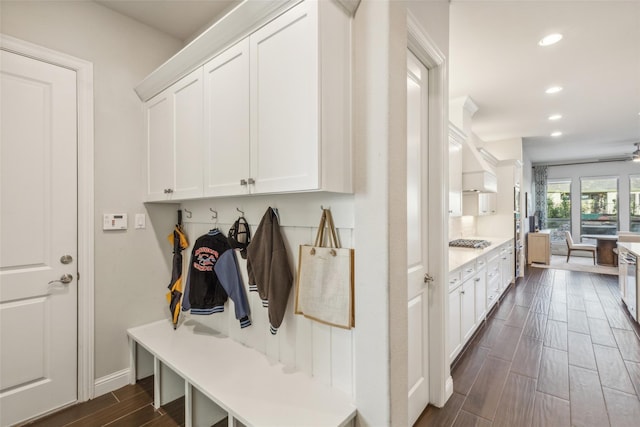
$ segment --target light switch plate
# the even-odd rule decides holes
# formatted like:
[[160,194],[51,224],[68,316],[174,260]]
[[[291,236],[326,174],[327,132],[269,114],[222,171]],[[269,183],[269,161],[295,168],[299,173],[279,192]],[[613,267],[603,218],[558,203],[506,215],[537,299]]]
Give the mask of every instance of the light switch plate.
[[135,215],[135,228],[138,229],[144,229],[146,226],[146,217],[144,213],[139,213]]
[[103,230],[109,231],[112,230],[123,230],[127,229],[127,213],[121,213],[117,214],[103,214]]

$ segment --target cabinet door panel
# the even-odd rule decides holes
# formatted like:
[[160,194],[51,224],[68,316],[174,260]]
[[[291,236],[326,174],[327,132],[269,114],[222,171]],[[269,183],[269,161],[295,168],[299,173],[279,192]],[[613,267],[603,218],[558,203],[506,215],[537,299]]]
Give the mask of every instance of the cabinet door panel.
[[147,201],[193,198],[202,196],[202,128],[203,107],[202,98],[202,70],[198,69],[185,77],[146,103],[147,147]]
[[319,154],[318,109],[319,100],[317,18],[314,2],[306,2],[268,24],[250,36],[251,66],[251,157],[251,176],[255,181],[254,191],[258,193],[318,189]]
[[461,347],[461,323],[460,314],[461,316],[460,307],[460,288],[457,288],[449,293],[449,327],[448,325],[449,350],[450,360],[452,360],[457,354]]
[[202,196],[203,183],[202,178],[203,163],[202,159],[203,133],[202,70],[199,69],[181,81],[174,91],[174,122],[175,144],[175,179],[173,198],[189,198]]
[[167,90],[146,103],[145,107],[146,111],[147,141],[147,200],[163,200],[167,198],[166,190],[173,186],[173,127],[172,112],[173,108],[171,96]]
[[461,328],[462,342],[466,342],[470,337],[474,330],[475,324],[475,283],[473,279],[469,279],[462,285],[461,296]]
[[204,191],[206,196],[218,196],[244,194],[248,193],[248,185],[241,185],[241,180],[248,180],[250,176],[250,149],[249,82],[249,40],[245,39],[209,62],[204,67],[205,93],[205,131],[206,163],[204,168],[205,176],[205,187]]
[[486,302],[487,298],[486,281],[486,274],[484,270],[477,273],[476,277],[474,278],[475,288],[475,313],[476,325],[483,320],[486,313]]

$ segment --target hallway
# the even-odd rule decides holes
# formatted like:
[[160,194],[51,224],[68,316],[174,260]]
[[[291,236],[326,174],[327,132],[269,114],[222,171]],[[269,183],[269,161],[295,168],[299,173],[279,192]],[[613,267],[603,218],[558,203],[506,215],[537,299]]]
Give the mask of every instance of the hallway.
[[528,268],[527,277],[510,290],[453,368],[454,394],[441,410],[429,405],[415,425],[419,427],[427,426],[448,427],[490,426],[549,427],[575,426],[612,427],[637,426],[640,417],[640,327],[632,323],[619,297],[617,276],[549,269]]

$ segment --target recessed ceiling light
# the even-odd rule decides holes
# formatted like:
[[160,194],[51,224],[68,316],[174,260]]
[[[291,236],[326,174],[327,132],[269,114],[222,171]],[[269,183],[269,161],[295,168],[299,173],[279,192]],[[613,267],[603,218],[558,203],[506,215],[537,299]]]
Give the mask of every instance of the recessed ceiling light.
[[558,137],[562,135],[562,132],[560,131],[555,131],[551,133],[551,136],[554,137]]
[[553,114],[555,115],[550,115],[548,118],[548,120],[554,121],[558,120],[562,118],[562,115],[558,114]]
[[550,94],[554,94],[559,92],[563,90],[563,88],[559,86],[553,86],[546,89],[545,93]]
[[554,44],[558,42],[563,38],[562,34],[556,33],[552,34],[550,34],[541,39],[538,43],[541,46],[548,46]]

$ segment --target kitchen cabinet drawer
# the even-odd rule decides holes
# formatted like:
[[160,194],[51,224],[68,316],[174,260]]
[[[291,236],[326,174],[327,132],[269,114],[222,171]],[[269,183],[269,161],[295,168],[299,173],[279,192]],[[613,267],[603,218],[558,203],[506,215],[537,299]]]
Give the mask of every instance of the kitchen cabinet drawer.
[[475,262],[466,265],[462,267],[460,271],[461,277],[461,281],[464,282],[475,274],[476,270],[476,266]]
[[450,291],[456,288],[462,283],[461,280],[461,270],[456,270],[450,273],[449,274],[449,291]]

